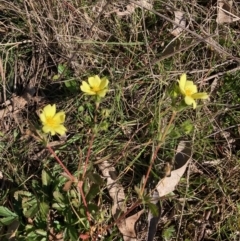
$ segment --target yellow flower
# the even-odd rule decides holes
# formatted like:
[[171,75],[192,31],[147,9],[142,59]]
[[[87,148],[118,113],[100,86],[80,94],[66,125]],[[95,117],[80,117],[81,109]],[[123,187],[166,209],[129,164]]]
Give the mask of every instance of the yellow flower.
[[193,81],[188,81],[187,78],[186,74],[182,74],[179,81],[179,87],[180,91],[185,97],[184,99],[186,104],[189,105],[193,105],[193,109],[197,108],[196,107],[196,103],[195,99],[206,99],[209,97],[206,92],[197,92],[197,87],[194,83],[193,85]]
[[64,135],[67,130],[64,126],[63,124],[65,120],[65,113],[62,111],[56,113],[56,104],[52,105],[48,104],[50,105],[45,106],[41,112],[40,115],[40,119],[43,125],[43,127],[42,129],[44,133],[51,133],[51,135],[55,135],[57,133],[61,135]]
[[97,75],[93,76],[88,78],[88,83],[85,81],[83,81],[81,87],[80,85],[81,90],[87,94],[88,95],[96,95],[100,97],[104,97],[106,94],[108,90],[108,84],[109,82],[107,78],[105,77],[101,79],[99,79],[101,78]]

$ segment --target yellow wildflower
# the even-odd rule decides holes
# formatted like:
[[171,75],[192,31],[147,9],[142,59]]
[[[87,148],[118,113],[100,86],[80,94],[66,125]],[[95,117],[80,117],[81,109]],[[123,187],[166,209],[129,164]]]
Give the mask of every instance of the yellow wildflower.
[[45,106],[41,112],[40,115],[40,119],[43,125],[43,127],[42,129],[44,133],[51,133],[51,135],[55,135],[57,133],[60,135],[64,135],[67,130],[64,126],[63,124],[65,120],[65,113],[62,111],[56,113],[56,104],[52,105],[48,104],[50,105]]
[[87,94],[88,95],[96,95],[100,97],[104,97],[106,94],[108,90],[108,84],[109,82],[107,78],[105,77],[101,79],[99,79],[101,78],[97,75],[93,76],[88,78],[88,83],[85,81],[83,81],[81,87],[80,85],[81,90]]
[[195,99],[206,99],[209,97],[206,92],[199,92],[198,94],[197,87],[194,83],[193,85],[193,81],[189,81],[188,82],[187,77],[185,73],[181,75],[179,82],[179,87],[180,91],[185,97],[184,99],[186,104],[189,105],[193,105],[193,109],[195,109],[197,104],[196,103]]

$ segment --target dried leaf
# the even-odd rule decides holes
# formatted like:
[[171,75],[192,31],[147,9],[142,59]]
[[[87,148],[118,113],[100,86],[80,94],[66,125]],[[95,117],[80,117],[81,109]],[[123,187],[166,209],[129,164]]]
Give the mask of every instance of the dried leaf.
[[14,96],[12,97],[10,102],[8,101],[6,101],[6,103],[7,107],[4,109],[0,110],[0,118],[3,118],[10,114],[14,113],[14,114],[18,112],[24,108],[24,107],[27,103],[27,101],[22,97],[16,96]]
[[188,142],[181,142],[178,146],[177,153],[175,156],[175,168],[176,169],[171,172],[171,176],[167,177],[164,178],[159,181],[156,188],[159,194],[159,197],[162,197],[170,193],[175,190],[176,185],[178,184],[188,165],[191,159],[191,154],[190,143]]
[[183,12],[179,11],[174,11],[175,19],[174,21],[178,24],[179,24],[183,27],[180,27],[176,25],[174,25],[174,27],[171,33],[172,35],[177,36],[181,33],[186,26],[186,19]]
[[218,24],[229,23],[231,23],[240,20],[240,18],[235,15],[232,13],[232,9],[233,1],[229,0],[224,0],[226,1],[220,0],[218,0],[218,12],[216,21]]
[[[116,14],[119,16],[124,16],[129,15],[133,13],[134,13],[135,9],[139,7],[145,8],[149,10],[150,8],[151,10],[153,6],[151,2],[148,1],[150,0],[138,0],[138,1],[133,1],[125,6],[125,10],[123,11],[122,11],[118,9],[116,10]],[[134,2],[135,2],[137,3],[135,4]]]
[[126,204],[126,199],[123,186],[118,182],[117,177],[118,179],[117,174],[115,168],[112,164],[107,161],[103,161],[98,165],[103,175],[107,180],[107,186],[109,194],[111,197],[113,201],[112,212],[112,214],[115,220],[118,220],[116,223],[120,232],[122,233],[124,241],[136,241],[136,235],[134,227],[136,225],[134,225],[137,219],[134,215],[130,217],[119,220],[118,219],[121,215],[121,214],[126,212],[127,211]]

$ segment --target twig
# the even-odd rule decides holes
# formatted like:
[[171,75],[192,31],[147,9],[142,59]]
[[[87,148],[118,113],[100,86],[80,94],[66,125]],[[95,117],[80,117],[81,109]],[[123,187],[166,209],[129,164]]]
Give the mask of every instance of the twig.
[[[144,8],[149,11],[150,11],[155,14],[169,22],[170,22],[175,25],[183,29],[187,32],[191,34],[202,42],[206,43],[213,47],[214,48],[220,53],[224,54],[231,57],[237,61],[240,62],[240,59],[236,57],[233,56],[229,53],[219,46],[212,43],[211,38],[211,36],[207,36],[207,38],[205,38],[193,31],[192,31],[178,23],[162,14],[152,9],[149,9],[145,6]],[[142,7],[141,3],[137,2],[133,0],[130,0],[130,2],[139,6]]]
[[[47,146],[47,147],[50,152],[54,157],[63,169],[65,172],[69,177],[73,182],[75,179],[74,177],[68,170],[62,162],[58,157],[51,147],[49,146]],[[89,223],[90,224],[91,219],[90,214],[88,210],[88,208],[84,193],[82,188],[83,182],[84,181],[78,181],[78,185],[77,185],[85,207],[86,213]]]
[[50,152],[54,157],[66,173],[73,181],[74,179],[74,177],[68,170],[62,162],[58,157],[51,147],[49,146],[47,146],[47,147]]

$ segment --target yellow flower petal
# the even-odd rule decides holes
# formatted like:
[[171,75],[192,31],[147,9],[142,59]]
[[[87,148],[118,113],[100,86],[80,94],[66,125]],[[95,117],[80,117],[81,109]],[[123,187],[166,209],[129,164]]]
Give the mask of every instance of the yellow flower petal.
[[193,109],[195,109],[197,105],[195,99],[207,99],[208,97],[207,93],[204,92],[200,93],[197,92],[197,85],[194,84],[193,81],[191,81],[187,80],[186,74],[182,74],[179,81],[179,89],[182,94],[184,97],[185,103],[188,105],[193,105]]
[[195,103],[194,99],[189,96],[185,96],[185,98],[184,99],[186,104],[188,105],[192,105],[193,103],[194,101]]
[[46,117],[50,118],[54,116],[56,112],[56,105],[55,104],[51,105],[50,104],[48,105],[43,108],[43,112]]
[[104,89],[99,91],[98,90],[97,95],[101,97],[105,97],[106,93],[107,93],[107,89]]
[[101,83],[100,84],[99,89],[105,89],[108,85],[109,82],[107,78],[105,77],[101,79]]
[[187,79],[186,74],[185,73],[181,75],[179,82],[179,86],[180,90],[182,93],[183,94],[186,92],[184,90]]
[[195,99],[208,99],[209,97],[207,93],[205,92],[199,92],[201,93],[196,93],[192,95],[192,98]]
[[193,109],[196,109],[196,101],[193,101]]
[[63,135],[67,130],[63,125],[64,120],[65,122],[65,115],[64,111],[59,111],[61,112],[56,113],[56,106],[55,104],[53,105],[47,105],[47,106],[43,108],[42,112],[40,115],[40,120],[41,120],[43,125],[42,130],[45,133],[51,133],[49,134],[54,135],[57,133],[61,135]]
[[46,117],[43,111],[42,114],[41,112],[39,116],[40,118],[40,119],[43,124],[46,123]]
[[84,92],[89,95],[98,95],[100,97],[104,97],[106,94],[108,89],[107,88],[109,82],[107,78],[105,77],[104,76],[101,80],[100,77],[97,75],[96,75],[88,78],[89,85],[87,82],[83,81],[81,87],[80,85],[80,89]]
[[80,89],[84,92],[89,95],[94,95],[97,93],[93,91],[92,91],[88,83],[87,85],[87,82],[83,81],[81,87],[80,85]]
[[191,81],[187,80],[185,83],[185,87],[188,86],[193,86],[194,85],[193,81]]
[[62,124],[65,120],[65,113],[62,111],[58,112],[53,118],[53,122],[54,121],[57,123]]
[[49,133],[50,131],[51,135],[55,135],[56,131],[55,133],[55,130],[48,126],[46,126],[44,125],[42,129],[44,133]]
[[89,85],[86,81],[82,81],[82,85],[80,87],[83,92],[88,92],[90,90],[90,86]]
[[89,85],[93,88],[99,88],[100,84],[101,84],[101,80],[99,76],[97,75],[93,76],[88,78]]
[[190,91],[191,93],[192,94],[197,93],[197,86],[193,84],[193,81],[186,81],[185,88],[184,86],[185,90],[185,93],[187,89],[189,93]]
[[60,135],[64,135],[65,134],[67,130],[63,125],[59,125],[55,130],[57,134],[58,133]]

